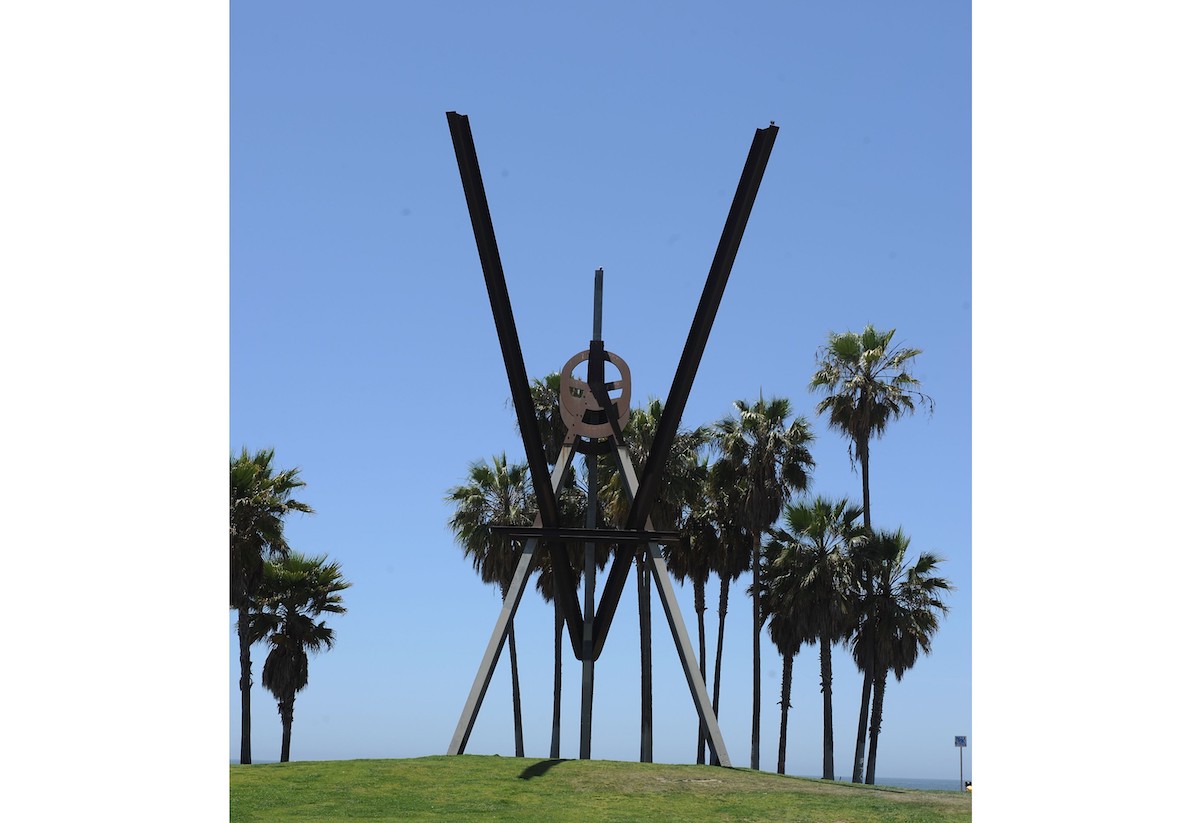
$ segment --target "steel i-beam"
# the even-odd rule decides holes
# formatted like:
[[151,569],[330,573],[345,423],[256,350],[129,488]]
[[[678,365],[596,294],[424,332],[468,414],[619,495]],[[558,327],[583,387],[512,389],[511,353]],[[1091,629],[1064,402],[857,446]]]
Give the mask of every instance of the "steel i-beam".
[[[559,513],[536,421],[536,415],[499,254],[468,118],[455,112],[447,112],[447,117],[507,375],[540,515],[544,524],[553,529],[559,525]],[[559,541],[549,545],[556,597],[563,614],[575,657],[582,658],[582,614],[565,546]]]
[[[671,444],[674,440],[706,344],[779,128],[773,124],[756,132],[683,350],[679,364],[648,454],[639,489],[631,505],[626,527],[632,529],[641,528],[658,496]],[[634,555],[634,548],[623,546],[617,549],[595,617],[594,652],[599,655],[611,625]]]

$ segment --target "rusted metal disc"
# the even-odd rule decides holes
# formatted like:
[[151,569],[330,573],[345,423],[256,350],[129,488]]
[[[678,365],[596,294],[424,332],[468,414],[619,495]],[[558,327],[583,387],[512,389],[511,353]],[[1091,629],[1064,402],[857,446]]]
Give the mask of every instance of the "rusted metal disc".
[[[560,414],[569,431],[577,435],[592,438],[612,437],[613,431],[607,419],[600,401],[595,397],[587,383],[573,376],[572,369],[587,361],[590,352],[584,350],[571,357],[561,370],[560,385]],[[604,351],[605,360],[614,364],[620,373],[620,380],[605,383],[609,398],[618,415],[617,426],[622,431],[629,419],[631,390],[631,377],[628,365],[622,358],[610,352]],[[616,397],[612,396],[614,391],[620,391]]]

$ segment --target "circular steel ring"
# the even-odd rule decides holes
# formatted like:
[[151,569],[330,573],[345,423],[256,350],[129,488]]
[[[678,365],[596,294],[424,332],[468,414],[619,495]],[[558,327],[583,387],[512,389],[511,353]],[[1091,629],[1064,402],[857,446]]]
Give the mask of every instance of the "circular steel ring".
[[[588,360],[589,350],[584,350],[571,357],[561,370],[560,383],[560,414],[569,431],[579,436],[598,438],[612,436],[612,431],[599,401],[594,397],[588,384],[572,375],[572,369]],[[605,360],[614,364],[620,373],[620,380],[605,383],[606,388],[610,393],[621,389],[619,397],[609,398],[618,415],[617,425],[622,431],[628,421],[630,412],[631,378],[629,367],[622,358],[610,352],[604,351]]]

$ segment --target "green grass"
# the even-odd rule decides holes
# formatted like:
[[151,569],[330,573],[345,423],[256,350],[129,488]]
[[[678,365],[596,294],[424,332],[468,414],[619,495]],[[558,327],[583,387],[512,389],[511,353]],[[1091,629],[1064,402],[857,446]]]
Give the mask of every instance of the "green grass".
[[434,821],[552,821],[556,823],[711,821],[778,821],[814,823],[936,823],[971,820],[970,795],[847,784],[718,767],[598,761],[547,760],[466,755],[457,757],[437,756],[403,760],[317,761],[230,767],[230,821],[321,821],[325,823],[370,820]]

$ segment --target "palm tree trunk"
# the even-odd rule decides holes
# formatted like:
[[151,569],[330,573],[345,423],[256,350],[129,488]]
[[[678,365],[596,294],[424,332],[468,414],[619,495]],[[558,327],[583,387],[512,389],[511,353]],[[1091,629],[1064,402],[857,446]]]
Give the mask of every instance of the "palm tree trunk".
[[241,727],[240,764],[251,764],[251,691],[252,679],[249,631],[249,610],[241,607],[238,611],[237,629],[239,646],[240,677],[239,684],[241,695]]
[[649,565],[644,552],[640,552],[638,559],[638,594],[641,647],[641,735],[640,762],[653,762],[653,719],[652,686],[651,630]]
[[781,713],[779,747],[777,770],[778,774],[785,774],[785,766],[788,716],[790,705],[790,696],[792,681],[794,655],[784,654],[781,693]]
[[752,650],[752,666],[753,670],[752,691],[752,711],[750,768],[754,770],[759,769],[761,699],[761,658],[760,643],[761,627],[760,596],[759,588],[760,582],[760,550],[761,536],[756,532],[753,537],[752,572],[753,643]]
[[[722,576],[720,585],[718,611],[718,635],[714,663],[713,702],[714,717],[719,717],[720,695],[720,680],[726,617],[728,608],[730,585],[730,577]],[[710,753],[709,765],[718,765],[715,753]]]
[[563,629],[565,617],[559,604],[558,598],[555,598],[555,637],[554,641],[555,653],[554,687],[552,717],[552,733],[549,758],[557,760],[560,756],[562,686]]
[[863,438],[856,446],[862,471],[864,522],[865,527],[869,532],[871,528],[870,509],[869,482],[869,439]]
[[[863,683],[859,719],[856,738],[856,746],[852,782],[859,783],[863,781],[864,760],[866,755],[866,746],[868,715],[873,677],[873,661],[869,660],[863,672]],[[869,438],[861,438],[855,442],[862,472],[863,494],[864,526],[869,533],[871,529],[869,485]],[[872,584],[869,580],[866,585],[870,588]],[[873,647],[873,641],[868,647]]]
[[874,699],[872,710],[870,733],[870,751],[867,763],[866,778],[866,784],[875,784],[875,773],[878,738],[882,720],[882,706],[886,682],[887,670],[883,669],[883,677],[876,677],[874,685]]
[[290,746],[294,713],[295,694],[293,693],[288,697],[278,702],[282,725],[282,737],[280,763],[290,762]]
[[823,779],[834,780],[834,748],[833,725],[832,694],[831,684],[832,676],[832,665],[831,642],[828,636],[822,636],[820,642],[821,688],[823,695]]
[[513,705],[515,752],[515,757],[524,757],[522,720],[516,646],[515,641],[515,626],[510,623],[508,632],[512,685]]
[[863,782],[863,771],[866,748],[867,726],[873,676],[873,666],[869,660],[867,666],[864,670],[862,694],[856,740],[856,746],[852,782],[857,783]]
[[[863,782],[863,771],[866,752],[867,723],[873,677],[873,661],[868,661],[868,665],[864,672],[864,677],[857,734],[853,782]],[[860,465],[862,470],[864,525],[867,531],[871,531],[869,484],[869,436],[860,439],[856,444]]]
[[[699,657],[699,666],[702,681],[706,681],[706,645],[704,620],[705,604],[705,581],[698,576],[693,579],[695,608],[697,615],[697,626]],[[699,722],[698,732],[697,755],[696,765],[704,765],[705,759],[706,737],[705,739],[703,722]]]

